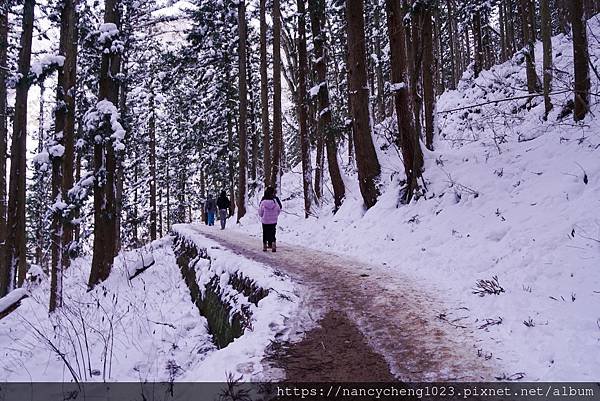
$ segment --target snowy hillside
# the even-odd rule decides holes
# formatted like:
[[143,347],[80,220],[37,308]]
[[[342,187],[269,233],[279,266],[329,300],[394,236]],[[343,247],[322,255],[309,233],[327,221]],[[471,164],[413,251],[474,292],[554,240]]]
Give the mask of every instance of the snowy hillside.
[[[228,374],[248,380],[264,377],[262,362],[264,350],[275,337],[286,338],[281,332],[286,317],[292,315],[297,307],[294,287],[282,277],[275,278],[272,271],[259,264],[250,262],[219,248],[216,244],[204,238],[200,239],[200,246],[209,248],[208,254],[212,261],[210,269],[198,261],[199,283],[206,282],[214,276],[224,284],[243,264],[245,275],[274,291],[255,306],[225,286],[221,297],[250,311],[252,330],[224,348],[218,350],[207,326],[207,321],[190,298],[190,291],[183,279],[172,249],[174,237],[167,237],[140,251],[126,252],[118,257],[110,279],[92,291],[87,292],[90,259],[78,258],[65,274],[64,290],[68,297],[59,312],[48,317],[48,278],[40,271],[40,281],[29,286],[29,295],[16,310],[0,321],[0,338],[10,339],[0,345],[0,382],[37,381],[51,382],[94,381],[161,382],[184,381],[226,381]],[[138,269],[149,265],[148,269],[131,279]],[[277,296],[275,291],[289,294],[286,299]]]
[[[284,202],[284,213],[279,230],[279,238],[285,242],[334,251],[386,266],[390,275],[400,272],[415,278],[423,287],[445,300],[448,309],[440,312],[440,320],[471,328],[479,340],[473,349],[484,358],[493,358],[502,368],[497,377],[529,380],[596,380],[600,366],[600,164],[600,109],[597,95],[592,97],[591,112],[582,124],[573,124],[572,113],[559,118],[572,95],[563,91],[572,85],[572,47],[570,38],[560,35],[553,38],[555,70],[554,109],[545,122],[543,98],[520,99],[477,106],[473,105],[526,95],[525,65],[518,56],[481,74],[475,81],[469,72],[465,73],[457,90],[444,93],[437,104],[439,132],[435,142],[435,152],[426,153],[426,197],[407,205],[398,205],[400,158],[394,150],[379,150],[384,191],[376,206],[365,213],[355,178],[346,178],[347,198],[337,215],[331,215],[331,192],[328,188],[318,218],[303,219],[302,185],[298,168],[283,177],[281,198]],[[600,16],[590,20],[590,56],[593,64],[600,65]],[[476,294],[478,280],[493,280],[497,276],[498,294]],[[257,217],[252,213],[242,221],[242,230],[259,233]],[[599,93],[600,83],[597,76],[592,76],[592,93]],[[535,56],[541,61],[541,46],[538,42]],[[383,136],[376,139],[381,146],[385,143]],[[378,132],[386,131],[383,123]]]

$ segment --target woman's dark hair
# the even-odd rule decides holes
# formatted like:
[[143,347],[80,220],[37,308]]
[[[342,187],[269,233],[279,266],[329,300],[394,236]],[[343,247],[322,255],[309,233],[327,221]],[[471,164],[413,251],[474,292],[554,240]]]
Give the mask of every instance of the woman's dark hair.
[[226,191],[222,191],[220,194],[220,197],[225,198],[226,196]]
[[270,186],[265,189],[263,199],[266,199],[273,200],[275,196],[275,188]]

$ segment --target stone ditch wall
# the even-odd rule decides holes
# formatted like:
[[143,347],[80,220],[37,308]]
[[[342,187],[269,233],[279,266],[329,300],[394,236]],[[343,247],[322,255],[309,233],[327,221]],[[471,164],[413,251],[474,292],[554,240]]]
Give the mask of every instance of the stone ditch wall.
[[[212,262],[206,248],[201,248],[181,235],[176,234],[173,247],[177,263],[190,292],[191,298],[203,316],[207,319],[209,331],[213,337],[214,342],[218,348],[224,348],[236,338],[240,337],[251,324],[251,311],[243,305],[239,307],[229,302],[221,285],[221,277],[215,273],[206,284],[201,286],[198,279],[200,274],[210,274],[214,273],[210,267]],[[251,278],[243,276],[239,271],[230,275],[227,284],[250,302],[257,305],[259,301],[269,294],[269,290],[259,287]]]

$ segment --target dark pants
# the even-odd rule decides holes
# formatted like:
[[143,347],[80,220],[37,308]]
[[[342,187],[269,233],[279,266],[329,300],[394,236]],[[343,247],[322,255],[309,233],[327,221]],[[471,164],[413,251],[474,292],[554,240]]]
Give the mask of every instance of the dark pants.
[[271,244],[276,242],[276,224],[262,224],[263,230],[263,243],[266,244],[271,245]]
[[219,212],[219,217],[221,225],[221,229],[225,229],[227,216],[227,209],[220,209]]

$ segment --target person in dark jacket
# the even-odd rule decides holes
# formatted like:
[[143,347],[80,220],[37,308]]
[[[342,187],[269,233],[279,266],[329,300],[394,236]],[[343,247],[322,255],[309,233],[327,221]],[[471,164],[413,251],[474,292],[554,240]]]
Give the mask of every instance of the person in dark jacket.
[[214,223],[216,210],[216,203],[214,199],[213,200],[212,195],[208,195],[205,205],[205,211],[208,217],[208,225],[213,227]]
[[261,220],[263,231],[263,251],[267,251],[268,246],[272,248],[272,252],[276,252],[276,228],[278,217],[281,211],[280,203],[275,195],[275,191],[273,187],[266,187],[263,198],[260,203],[258,213]]
[[219,198],[217,200],[217,206],[219,214],[219,217],[221,225],[221,230],[224,230],[226,225],[226,221],[228,213],[228,211],[230,207],[230,201],[228,197],[227,196],[225,191],[221,191]]

